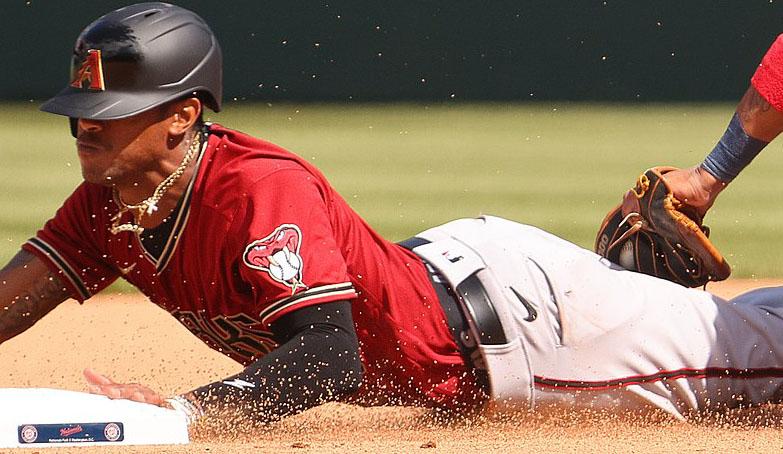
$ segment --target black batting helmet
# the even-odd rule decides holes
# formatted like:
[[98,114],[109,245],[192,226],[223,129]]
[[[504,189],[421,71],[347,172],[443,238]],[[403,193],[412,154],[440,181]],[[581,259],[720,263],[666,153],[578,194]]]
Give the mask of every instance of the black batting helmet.
[[68,86],[41,106],[41,110],[74,118],[108,120],[128,117],[190,94],[199,97],[206,106],[217,112],[221,108],[222,88],[222,54],[216,38],[206,23],[196,14],[186,9],[165,3],[152,2],[132,5],[106,14],[87,26],[79,36],[74,47],[71,68],[71,77]]

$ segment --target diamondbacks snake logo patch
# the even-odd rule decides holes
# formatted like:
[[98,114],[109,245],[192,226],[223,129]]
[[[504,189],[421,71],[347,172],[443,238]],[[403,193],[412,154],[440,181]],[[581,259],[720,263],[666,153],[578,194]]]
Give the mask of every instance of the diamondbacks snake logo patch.
[[303,260],[299,252],[300,250],[302,236],[300,228],[294,224],[282,224],[269,235],[259,240],[255,240],[247,246],[243,255],[243,261],[248,267],[268,273],[274,280],[291,288],[293,293],[300,288],[306,289],[307,287],[302,281]]

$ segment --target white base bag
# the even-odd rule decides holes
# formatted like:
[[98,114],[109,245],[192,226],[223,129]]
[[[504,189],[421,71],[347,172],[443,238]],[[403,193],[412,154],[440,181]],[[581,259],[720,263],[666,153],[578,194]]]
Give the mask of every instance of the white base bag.
[[103,396],[80,392],[42,388],[0,388],[0,448],[79,446],[173,444],[188,444],[189,440],[186,417],[179,412],[152,405],[125,400],[113,400]]

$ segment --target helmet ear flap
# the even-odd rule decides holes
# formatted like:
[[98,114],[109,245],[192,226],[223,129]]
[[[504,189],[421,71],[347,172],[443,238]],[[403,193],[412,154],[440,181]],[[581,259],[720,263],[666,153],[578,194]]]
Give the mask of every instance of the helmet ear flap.
[[74,138],[77,138],[78,128],[78,118],[69,117],[70,130],[71,134]]

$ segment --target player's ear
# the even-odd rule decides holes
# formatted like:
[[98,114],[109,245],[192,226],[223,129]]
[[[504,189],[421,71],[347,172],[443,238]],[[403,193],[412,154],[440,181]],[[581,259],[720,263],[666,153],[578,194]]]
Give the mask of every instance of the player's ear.
[[200,117],[202,109],[201,101],[195,97],[188,97],[172,103],[170,114],[169,134],[174,137],[178,137],[183,135],[188,131],[196,124]]

